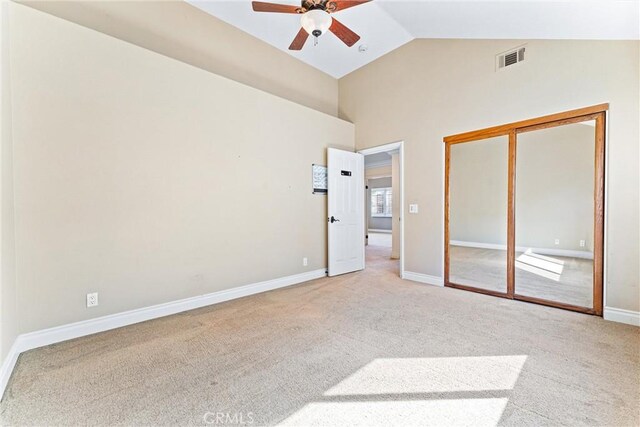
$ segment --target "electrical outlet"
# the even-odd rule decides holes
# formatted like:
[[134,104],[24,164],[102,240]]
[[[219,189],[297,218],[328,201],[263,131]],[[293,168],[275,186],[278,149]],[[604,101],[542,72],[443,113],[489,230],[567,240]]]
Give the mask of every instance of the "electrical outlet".
[[87,307],[91,307],[98,306],[98,294],[97,292],[95,293],[88,293],[86,296],[86,301]]
[[579,244],[580,246],[581,247],[585,247],[586,243],[585,240],[580,240]]
[[559,245],[560,244],[560,240],[559,239],[555,239],[555,245]]
[[303,265],[304,266],[308,266],[308,258],[306,257],[304,257],[302,261]]

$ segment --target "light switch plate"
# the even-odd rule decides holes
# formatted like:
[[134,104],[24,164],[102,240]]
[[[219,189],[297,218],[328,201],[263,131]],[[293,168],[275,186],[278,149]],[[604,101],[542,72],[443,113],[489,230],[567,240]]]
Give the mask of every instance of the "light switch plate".
[[409,207],[409,213],[414,213],[412,214],[418,213],[418,204],[410,204]]

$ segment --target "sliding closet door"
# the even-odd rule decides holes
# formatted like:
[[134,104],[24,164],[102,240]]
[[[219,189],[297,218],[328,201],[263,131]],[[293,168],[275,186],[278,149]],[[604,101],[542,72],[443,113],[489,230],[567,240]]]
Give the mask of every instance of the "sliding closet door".
[[445,250],[444,281],[446,286],[547,305],[602,316],[603,305],[605,121],[608,103],[463,133],[445,137]]
[[526,128],[517,134],[515,201],[515,298],[587,311],[595,311],[594,290],[594,259],[600,244],[595,219],[597,181],[594,166],[597,160],[596,119],[580,122],[531,130]]
[[447,233],[448,233],[446,285],[456,287],[467,287],[482,292],[503,295],[507,294],[507,237],[509,136],[502,136],[474,141],[448,145],[448,198],[449,208]]

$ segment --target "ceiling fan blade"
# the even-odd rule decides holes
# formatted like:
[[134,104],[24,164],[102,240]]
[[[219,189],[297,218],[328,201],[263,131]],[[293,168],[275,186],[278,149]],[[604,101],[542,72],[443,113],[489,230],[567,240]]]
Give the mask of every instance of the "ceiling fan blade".
[[333,33],[349,47],[353,46],[361,37],[355,33],[334,18],[333,17],[332,23],[329,30]]
[[305,43],[309,35],[305,29],[301,28],[300,30],[289,47],[290,50],[301,50]]
[[335,1],[331,1],[336,4],[335,10],[332,12],[337,12],[348,8],[360,5],[366,3],[370,2],[372,0],[333,0]]
[[289,13],[298,14],[298,6],[270,3],[266,2],[254,1],[252,3],[253,10],[257,12],[266,12],[285,13]]

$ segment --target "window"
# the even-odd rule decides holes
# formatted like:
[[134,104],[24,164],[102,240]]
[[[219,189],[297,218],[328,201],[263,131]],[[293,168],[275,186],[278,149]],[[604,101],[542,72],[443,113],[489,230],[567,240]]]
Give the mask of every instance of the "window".
[[377,188],[371,190],[371,217],[392,217],[392,188]]

